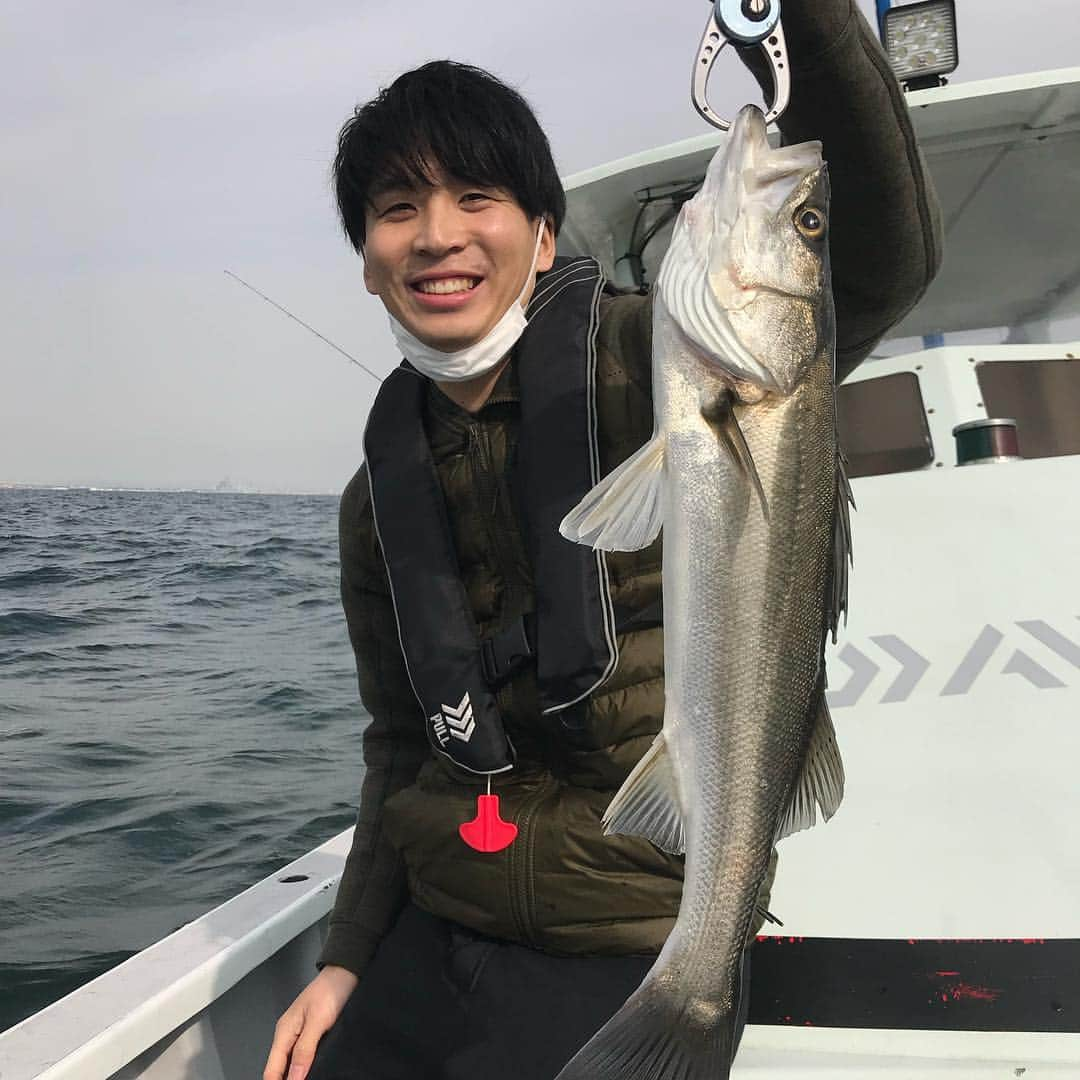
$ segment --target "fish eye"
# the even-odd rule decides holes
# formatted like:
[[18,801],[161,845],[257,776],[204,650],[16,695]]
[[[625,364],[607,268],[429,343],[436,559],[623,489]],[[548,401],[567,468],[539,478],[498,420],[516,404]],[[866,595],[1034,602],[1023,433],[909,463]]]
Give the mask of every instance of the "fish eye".
[[809,239],[816,240],[824,236],[826,229],[825,214],[814,207],[804,206],[795,214],[794,223],[799,232]]

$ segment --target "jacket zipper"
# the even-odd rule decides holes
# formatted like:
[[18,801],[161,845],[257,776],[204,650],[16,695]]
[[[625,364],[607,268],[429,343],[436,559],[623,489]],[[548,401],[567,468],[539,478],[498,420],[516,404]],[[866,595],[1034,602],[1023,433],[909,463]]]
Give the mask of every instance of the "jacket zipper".
[[535,815],[541,806],[554,792],[557,782],[550,775],[544,777],[540,787],[531,797],[523,801],[514,817],[514,822],[518,828],[518,834],[514,842],[508,847],[507,878],[509,908],[520,939],[534,946],[538,944],[539,935],[536,918],[534,886],[535,880],[534,857],[535,830],[533,826]]
[[[507,882],[509,909],[520,939],[533,945],[537,944],[538,931],[535,913],[534,830],[533,823],[536,812],[557,786],[553,777],[546,776],[537,792],[522,802],[513,820],[518,827],[518,836],[508,849]],[[491,509],[483,516],[496,570],[502,580],[503,594],[497,621],[505,625],[507,613],[520,614],[523,600],[515,578],[513,547],[497,524],[497,511],[501,479],[496,473],[489,432],[482,423],[469,423],[469,436],[476,468],[481,509]],[[502,695],[505,708],[512,709],[512,681],[503,688]],[[514,506],[505,508],[514,514]]]
[[[498,617],[499,625],[506,625],[508,613],[514,616],[521,614],[523,601],[519,584],[516,579],[514,546],[498,523],[500,519],[497,513],[501,493],[505,486],[496,471],[489,432],[483,424],[473,423],[469,429],[474,454],[480,498],[479,502],[495,565],[503,586],[503,594]],[[514,515],[515,507],[507,504],[505,511]]]

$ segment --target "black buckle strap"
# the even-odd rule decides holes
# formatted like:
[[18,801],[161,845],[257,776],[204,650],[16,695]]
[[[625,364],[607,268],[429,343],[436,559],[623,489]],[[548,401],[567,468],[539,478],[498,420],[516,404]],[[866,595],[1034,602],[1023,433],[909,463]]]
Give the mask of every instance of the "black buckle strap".
[[490,686],[497,687],[514,675],[535,655],[535,614],[530,612],[523,615],[491,637],[481,641],[480,656],[484,677]]

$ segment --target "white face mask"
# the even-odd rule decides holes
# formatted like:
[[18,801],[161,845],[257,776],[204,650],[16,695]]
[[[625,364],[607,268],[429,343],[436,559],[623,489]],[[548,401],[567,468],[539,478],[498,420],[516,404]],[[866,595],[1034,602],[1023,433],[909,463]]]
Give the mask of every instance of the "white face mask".
[[545,222],[541,220],[529,273],[519,295],[488,333],[474,344],[453,352],[442,351],[423,343],[390,314],[389,319],[393,335],[402,354],[423,374],[436,381],[457,382],[475,378],[491,370],[506,356],[525,330],[527,322],[523,307],[523,300],[534,278]]

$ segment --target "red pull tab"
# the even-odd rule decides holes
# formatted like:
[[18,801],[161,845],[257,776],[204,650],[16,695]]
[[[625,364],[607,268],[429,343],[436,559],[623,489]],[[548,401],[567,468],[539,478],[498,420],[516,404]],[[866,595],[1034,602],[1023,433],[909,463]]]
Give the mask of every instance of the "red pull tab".
[[504,849],[512,843],[517,835],[518,829],[515,824],[503,820],[499,814],[499,796],[490,794],[478,795],[477,816],[472,820],[459,825],[459,833],[464,842],[473,849],[485,853],[493,853]]

